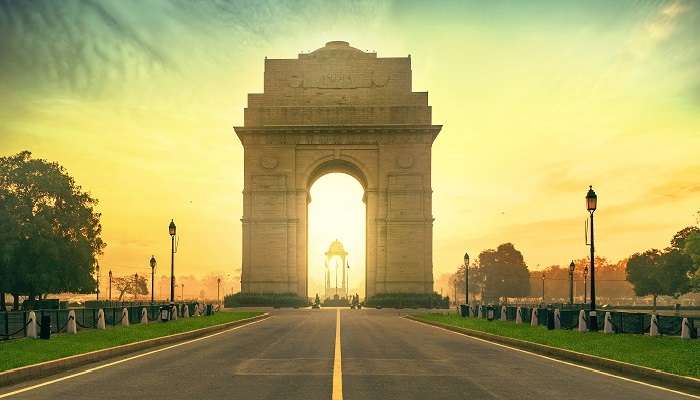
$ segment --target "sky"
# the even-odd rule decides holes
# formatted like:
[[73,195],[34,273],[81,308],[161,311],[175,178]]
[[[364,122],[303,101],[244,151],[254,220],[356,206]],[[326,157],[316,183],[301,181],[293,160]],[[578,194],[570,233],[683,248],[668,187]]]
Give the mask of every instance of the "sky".
[[[240,273],[243,150],[231,127],[242,125],[247,94],[263,91],[263,58],[295,58],[298,53],[311,51],[331,40],[346,40],[353,46],[386,57],[412,55],[413,91],[428,91],[434,123],[444,126],[433,147],[434,276],[455,270],[466,250],[473,255],[504,242],[513,242],[533,269],[587,256],[584,240],[585,194],[591,184],[600,196],[596,223],[597,253],[614,260],[651,247],[665,247],[675,231],[694,223],[700,205],[700,4],[696,2],[566,1],[264,1],[34,1],[0,0],[0,155],[8,155],[27,149],[39,157],[60,162],[84,189],[98,199],[107,247],[100,264],[119,273],[147,272],[151,254],[159,260],[159,272],[166,273],[170,247],[167,225],[175,217],[179,235],[176,271],[194,277],[224,276],[232,287]],[[336,236],[316,239],[311,249],[325,248]]]

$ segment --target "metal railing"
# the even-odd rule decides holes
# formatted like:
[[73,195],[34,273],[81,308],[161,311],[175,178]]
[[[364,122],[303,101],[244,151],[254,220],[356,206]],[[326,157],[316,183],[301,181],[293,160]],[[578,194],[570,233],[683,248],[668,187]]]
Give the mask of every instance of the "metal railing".
[[[70,311],[74,311],[77,329],[95,329],[97,324],[99,308],[72,308],[66,309],[34,310],[39,327],[44,315],[50,316],[51,324],[51,334],[64,332],[67,325]],[[142,309],[146,308],[148,320],[153,321],[160,320],[160,308],[165,304],[145,304],[143,305],[133,305],[122,307],[108,307],[102,308],[105,316],[105,323],[107,327],[120,325],[123,319],[122,310],[126,307],[129,324],[140,324]],[[21,311],[0,311],[0,340],[4,340],[25,337],[27,332],[27,327],[31,321],[29,317],[30,309]],[[195,315],[195,310],[202,310],[202,303],[183,303],[177,305],[178,318],[184,316],[184,307],[188,307],[188,314],[191,316]]]
[[[599,310],[597,319],[598,329],[602,332],[605,322],[604,313],[610,312],[613,329],[615,333],[625,333],[642,334],[649,333],[652,317],[652,313],[636,313]],[[657,315],[658,330],[661,335],[677,336],[681,335],[684,316],[673,316]],[[577,329],[580,310],[584,310],[585,318],[587,322],[589,313],[588,307],[579,307],[568,305],[563,305],[569,307],[559,309],[561,329]],[[553,314],[549,312],[553,307],[548,308],[520,306],[522,322],[528,325],[531,321],[532,309],[536,309],[538,325],[547,326]],[[481,307],[481,314],[485,319],[489,309],[488,305],[471,305],[470,315],[478,315],[479,307]],[[515,321],[518,306],[506,306],[506,321]],[[697,333],[697,328],[700,328],[700,317],[686,317],[691,330]],[[500,320],[502,310],[500,305],[492,305],[493,320]]]

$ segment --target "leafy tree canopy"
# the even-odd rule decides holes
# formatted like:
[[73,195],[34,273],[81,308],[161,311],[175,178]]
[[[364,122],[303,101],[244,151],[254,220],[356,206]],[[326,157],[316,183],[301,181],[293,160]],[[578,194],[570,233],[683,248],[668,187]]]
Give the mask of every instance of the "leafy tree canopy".
[[684,228],[676,233],[671,240],[671,248],[678,250],[684,250],[686,242],[690,236],[696,234],[700,234],[700,228],[693,226],[689,226]]
[[516,249],[512,243],[507,243],[499,245],[496,250],[491,249],[486,250],[479,254],[479,267],[485,287],[485,295],[487,298],[508,297],[523,297],[529,295],[529,275],[527,266],[524,261],[522,253]]
[[30,152],[24,151],[15,155],[0,158],[0,291],[33,296],[46,293],[71,292],[93,292],[97,286],[93,277],[96,256],[100,254],[105,246],[101,238],[100,214],[93,210],[98,201],[82,190],[59,164],[41,159],[33,159]]
[[693,268],[692,261],[689,256],[678,250],[672,249],[661,251],[657,249],[652,249],[641,253],[637,253],[631,256],[627,264],[627,279],[634,287],[635,294],[639,296],[654,295],[654,296],[665,295],[676,297],[688,292],[690,288],[689,274]]
[[694,272],[691,277],[690,286],[691,284],[691,290],[696,292],[700,292],[700,232],[695,232],[690,234],[684,244],[684,253],[688,255],[692,259]]
[[116,289],[119,293],[118,301],[122,301],[124,294],[130,294],[135,297],[138,295],[145,295],[149,293],[146,278],[145,276],[131,275],[113,278],[113,283]]

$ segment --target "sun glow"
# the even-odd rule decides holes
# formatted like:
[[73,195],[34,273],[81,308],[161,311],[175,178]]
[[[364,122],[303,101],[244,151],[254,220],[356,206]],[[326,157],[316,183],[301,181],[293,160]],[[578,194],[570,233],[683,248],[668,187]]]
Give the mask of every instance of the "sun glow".
[[[364,190],[360,183],[354,178],[348,175],[339,173],[330,173],[319,178],[313,185],[310,191],[311,201],[308,206],[309,240],[308,254],[309,288],[308,295],[312,297],[317,293],[323,298],[324,284],[324,254],[332,242],[337,239],[342,243],[348,253],[347,261],[350,266],[348,275],[349,285],[349,293],[365,296],[365,205],[362,201]],[[331,278],[331,286],[335,287],[335,274]],[[329,267],[334,270],[334,260]]]

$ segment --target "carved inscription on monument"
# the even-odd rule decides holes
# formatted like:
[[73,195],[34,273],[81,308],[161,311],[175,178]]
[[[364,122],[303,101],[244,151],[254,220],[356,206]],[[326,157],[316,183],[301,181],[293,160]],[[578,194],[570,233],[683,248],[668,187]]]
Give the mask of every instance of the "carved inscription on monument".
[[417,218],[421,217],[422,213],[421,201],[422,193],[419,192],[415,193],[391,193],[389,196],[389,218]]

